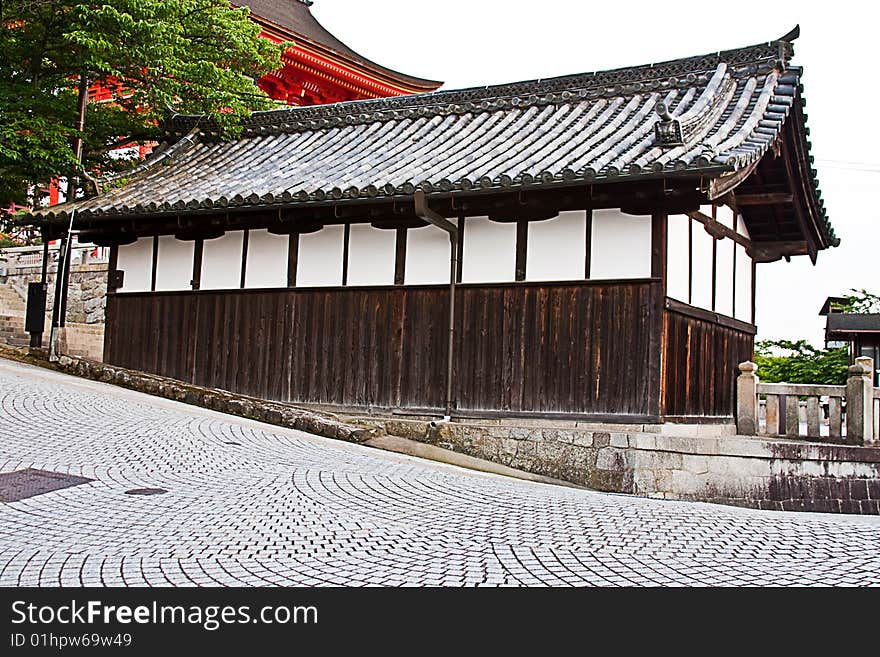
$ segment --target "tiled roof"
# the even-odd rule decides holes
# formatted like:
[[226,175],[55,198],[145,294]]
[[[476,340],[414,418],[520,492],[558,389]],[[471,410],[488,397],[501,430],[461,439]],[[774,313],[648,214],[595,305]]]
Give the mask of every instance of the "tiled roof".
[[829,336],[838,335],[844,335],[854,333],[876,333],[880,334],[880,314],[833,313],[828,315],[827,320],[827,333]]
[[384,67],[370,60],[351,49],[320,24],[311,12],[310,3],[305,3],[300,0],[232,0],[232,5],[249,7],[252,16],[259,21],[276,27],[287,33],[295,35],[324,48],[367,69],[420,88],[426,87],[433,90],[442,83],[404,74]]
[[[779,138],[787,121],[804,123],[799,68],[788,66],[793,47],[784,40],[736,50],[652,65],[490,87],[256,113],[245,120],[241,138],[221,141],[202,117],[178,116],[169,121],[167,137],[175,145],[154,155],[127,177],[129,182],[78,204],[78,212],[88,215],[184,213],[193,210],[278,204],[291,205],[409,195],[418,187],[430,193],[503,190],[510,188],[609,182],[673,176],[716,177],[741,171],[759,161]],[[814,177],[805,184],[811,197],[806,203],[817,216],[822,247],[834,242]],[[46,212],[57,215],[71,206],[58,206]]]

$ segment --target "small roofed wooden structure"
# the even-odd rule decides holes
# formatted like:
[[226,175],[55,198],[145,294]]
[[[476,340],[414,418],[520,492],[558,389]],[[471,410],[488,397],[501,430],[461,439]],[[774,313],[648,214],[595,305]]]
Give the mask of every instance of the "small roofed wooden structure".
[[849,344],[850,359],[853,364],[858,357],[869,357],[873,359],[875,366],[875,386],[880,386],[880,314],[872,313],[860,313],[844,312],[843,309],[850,300],[845,297],[828,297],[819,314],[826,317],[826,343],[837,342],[844,342]]
[[745,48],[651,65],[479,88],[257,113],[244,121],[241,137],[225,141],[203,117],[176,116],[167,123],[164,146],[123,180],[106,179],[101,193],[73,204],[44,209],[28,219],[50,236],[64,229],[72,216],[83,238],[114,246],[104,357],[112,363],[267,398],[402,413],[542,417],[627,422],[731,420],[737,364],[753,356],[756,264],[799,255],[812,257],[839,241],[828,221],[809,155],[801,69],[791,65],[793,33],[779,40]]

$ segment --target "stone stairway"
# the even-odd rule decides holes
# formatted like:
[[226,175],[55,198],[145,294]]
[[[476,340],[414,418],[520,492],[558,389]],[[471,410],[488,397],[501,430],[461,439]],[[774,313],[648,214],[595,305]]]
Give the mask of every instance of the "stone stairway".
[[0,344],[12,346],[25,347],[29,345],[29,335],[25,332],[24,327],[26,308],[26,303],[12,287],[7,284],[0,284]]

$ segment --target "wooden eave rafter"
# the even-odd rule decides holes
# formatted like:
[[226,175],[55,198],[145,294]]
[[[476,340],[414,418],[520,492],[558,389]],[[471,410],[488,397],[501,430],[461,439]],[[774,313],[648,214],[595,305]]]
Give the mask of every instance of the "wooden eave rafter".
[[792,148],[789,142],[791,131],[788,127],[796,122],[789,121],[783,133],[783,138],[781,142],[781,157],[784,164],[789,188],[793,194],[793,204],[796,218],[805,238],[807,249],[807,253],[814,265],[817,259],[818,249],[815,236],[819,234],[818,226],[808,219],[809,213],[805,205],[806,200],[810,198],[810,191],[807,187],[808,172],[803,171],[802,161],[796,148]]

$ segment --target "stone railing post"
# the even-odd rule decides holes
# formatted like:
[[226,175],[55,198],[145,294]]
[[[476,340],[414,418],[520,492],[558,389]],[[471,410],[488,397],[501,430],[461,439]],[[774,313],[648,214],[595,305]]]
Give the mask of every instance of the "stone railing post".
[[847,444],[861,445],[873,439],[873,359],[868,357],[861,357],[856,359],[856,363],[849,368],[849,376],[846,389],[846,410]]
[[753,362],[748,361],[738,364],[740,374],[737,379],[736,411],[737,433],[743,435],[757,435],[759,426],[757,386],[759,382],[759,378],[756,374],[758,366]]

